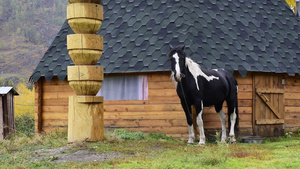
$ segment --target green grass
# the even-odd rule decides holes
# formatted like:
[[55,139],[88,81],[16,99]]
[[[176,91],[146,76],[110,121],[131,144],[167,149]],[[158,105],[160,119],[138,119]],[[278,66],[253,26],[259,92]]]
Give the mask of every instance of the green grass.
[[79,150],[88,150],[95,153],[113,153],[118,152],[121,156],[117,158],[108,159],[102,162],[95,162],[91,161],[85,162],[74,162],[56,163],[57,156],[49,156],[40,160],[36,150],[64,147],[67,145],[67,133],[62,133],[58,132],[40,135],[16,135],[9,140],[0,141],[0,168],[131,168],[156,168],[160,169],[171,168],[229,168],[299,168],[300,164],[300,137],[293,134],[289,137],[285,137],[274,139],[269,139],[263,144],[246,144],[242,143],[232,144],[223,144],[209,143],[204,147],[200,147],[196,144],[188,147],[184,141],[180,140],[157,133],[147,134],[140,132],[133,133],[125,130],[115,130],[114,132],[105,132],[105,141],[101,142],[85,143],[80,143],[69,145],[69,149],[61,153],[68,154],[73,153]]

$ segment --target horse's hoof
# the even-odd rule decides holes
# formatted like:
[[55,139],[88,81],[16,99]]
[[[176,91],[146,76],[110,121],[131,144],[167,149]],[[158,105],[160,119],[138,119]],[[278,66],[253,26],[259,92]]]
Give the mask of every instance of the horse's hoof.
[[188,140],[187,145],[193,145],[195,143],[193,141],[189,141]]
[[201,147],[205,147],[205,143],[199,143],[198,145]]

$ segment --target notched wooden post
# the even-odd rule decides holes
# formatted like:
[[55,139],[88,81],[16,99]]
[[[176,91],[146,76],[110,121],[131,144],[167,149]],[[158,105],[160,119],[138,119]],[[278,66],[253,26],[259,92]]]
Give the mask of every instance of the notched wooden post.
[[68,128],[68,143],[86,141],[100,141],[104,139],[103,101],[103,97],[95,96],[101,88],[103,79],[103,67],[95,65],[102,55],[103,47],[103,37],[96,34],[101,26],[103,18],[103,7],[99,4],[102,0],[69,0],[69,4],[67,8],[67,16],[68,22],[75,34],[67,36],[67,46],[69,54],[75,65],[76,66],[68,66],[68,80],[70,86],[76,94],[76,96],[70,96],[69,99]]

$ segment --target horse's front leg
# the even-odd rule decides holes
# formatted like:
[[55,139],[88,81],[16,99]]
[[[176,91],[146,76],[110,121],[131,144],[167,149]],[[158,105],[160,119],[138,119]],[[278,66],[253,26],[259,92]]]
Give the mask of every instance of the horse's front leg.
[[189,130],[189,138],[187,142],[187,144],[194,144],[195,136],[193,128],[192,116],[191,111],[191,105],[186,102],[185,100],[181,100],[181,103],[183,108],[186,115],[186,118]]
[[201,100],[200,104],[196,105],[194,106],[196,106],[197,118],[197,122],[199,129],[199,144],[200,146],[204,146],[205,144],[205,139],[204,128],[202,116],[203,114],[203,101]]

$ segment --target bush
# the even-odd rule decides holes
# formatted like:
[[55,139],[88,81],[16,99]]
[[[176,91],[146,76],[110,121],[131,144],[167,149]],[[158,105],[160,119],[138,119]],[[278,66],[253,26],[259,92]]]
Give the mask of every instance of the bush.
[[176,140],[174,138],[170,136],[170,137],[164,134],[160,133],[150,133],[148,137],[152,139],[159,140],[163,140],[172,141]]
[[128,140],[140,140],[145,138],[145,134],[142,132],[129,132],[123,129],[116,129],[118,130],[114,130],[114,133],[120,137],[121,139]]
[[19,133],[26,134],[24,135],[29,136],[33,134],[34,132],[35,121],[34,117],[24,114],[23,114],[19,116],[16,116],[15,121],[15,128],[16,126],[15,130]]

